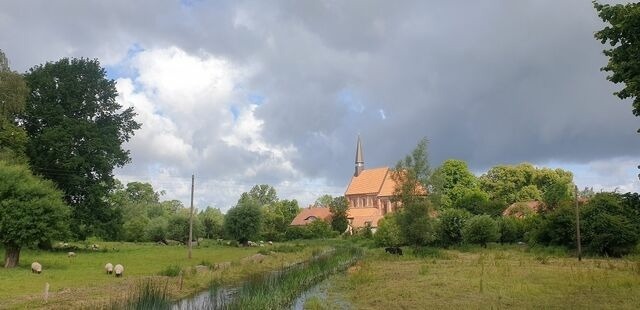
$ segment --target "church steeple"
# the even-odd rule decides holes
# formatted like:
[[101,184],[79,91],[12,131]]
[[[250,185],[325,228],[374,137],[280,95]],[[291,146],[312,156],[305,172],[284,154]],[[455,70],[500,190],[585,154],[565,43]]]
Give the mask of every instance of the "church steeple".
[[359,134],[358,136],[357,145],[355,161],[355,171],[354,176],[357,177],[364,169],[364,164],[361,140]]

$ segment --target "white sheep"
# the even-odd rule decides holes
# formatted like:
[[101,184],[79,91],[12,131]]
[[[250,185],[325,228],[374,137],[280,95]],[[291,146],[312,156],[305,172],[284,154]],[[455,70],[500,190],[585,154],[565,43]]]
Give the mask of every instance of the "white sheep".
[[113,264],[109,263],[108,262],[105,266],[106,273],[108,274],[112,274],[113,272],[114,267]]
[[124,271],[124,267],[120,264],[116,264],[118,265],[115,265],[114,270],[115,276],[118,277],[122,276]]
[[75,257],[76,255],[76,253],[74,252],[68,252],[68,257]]
[[41,264],[37,262],[33,262],[31,265],[31,267],[32,273],[36,273],[40,274],[42,271],[42,266]]

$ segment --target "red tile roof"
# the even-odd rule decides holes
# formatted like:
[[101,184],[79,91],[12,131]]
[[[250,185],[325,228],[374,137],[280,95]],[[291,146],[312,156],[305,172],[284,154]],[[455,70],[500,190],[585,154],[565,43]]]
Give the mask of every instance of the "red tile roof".
[[395,187],[395,183],[391,178],[391,170],[387,167],[381,167],[383,168],[366,169],[361,172],[359,176],[353,176],[349,185],[344,195],[371,194],[378,194],[378,196],[391,196]]
[[314,221],[315,220],[320,219],[325,221],[329,221],[332,215],[329,208],[319,207],[310,207],[308,208],[302,209],[300,213],[294,218],[290,225],[293,226],[303,226]]
[[544,209],[544,205],[541,201],[533,200],[534,201],[518,202],[514,203],[508,206],[503,212],[503,216],[511,216],[519,218],[523,218],[527,215],[525,210],[530,210],[530,212],[535,214],[539,213]]

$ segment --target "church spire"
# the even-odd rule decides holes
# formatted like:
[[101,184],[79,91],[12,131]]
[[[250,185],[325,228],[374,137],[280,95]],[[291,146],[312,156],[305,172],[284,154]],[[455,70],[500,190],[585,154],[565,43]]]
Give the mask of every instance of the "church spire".
[[357,145],[355,163],[355,171],[354,176],[357,177],[364,169],[364,162],[363,158],[362,145],[360,137],[360,135],[358,135]]

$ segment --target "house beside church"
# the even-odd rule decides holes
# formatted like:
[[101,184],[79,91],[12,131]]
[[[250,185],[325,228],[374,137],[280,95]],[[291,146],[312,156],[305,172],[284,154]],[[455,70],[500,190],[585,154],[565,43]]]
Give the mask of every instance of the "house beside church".
[[328,207],[318,207],[310,206],[307,208],[302,209],[300,213],[293,219],[290,225],[293,226],[304,226],[317,220],[321,220],[329,222],[331,221],[332,215]]

